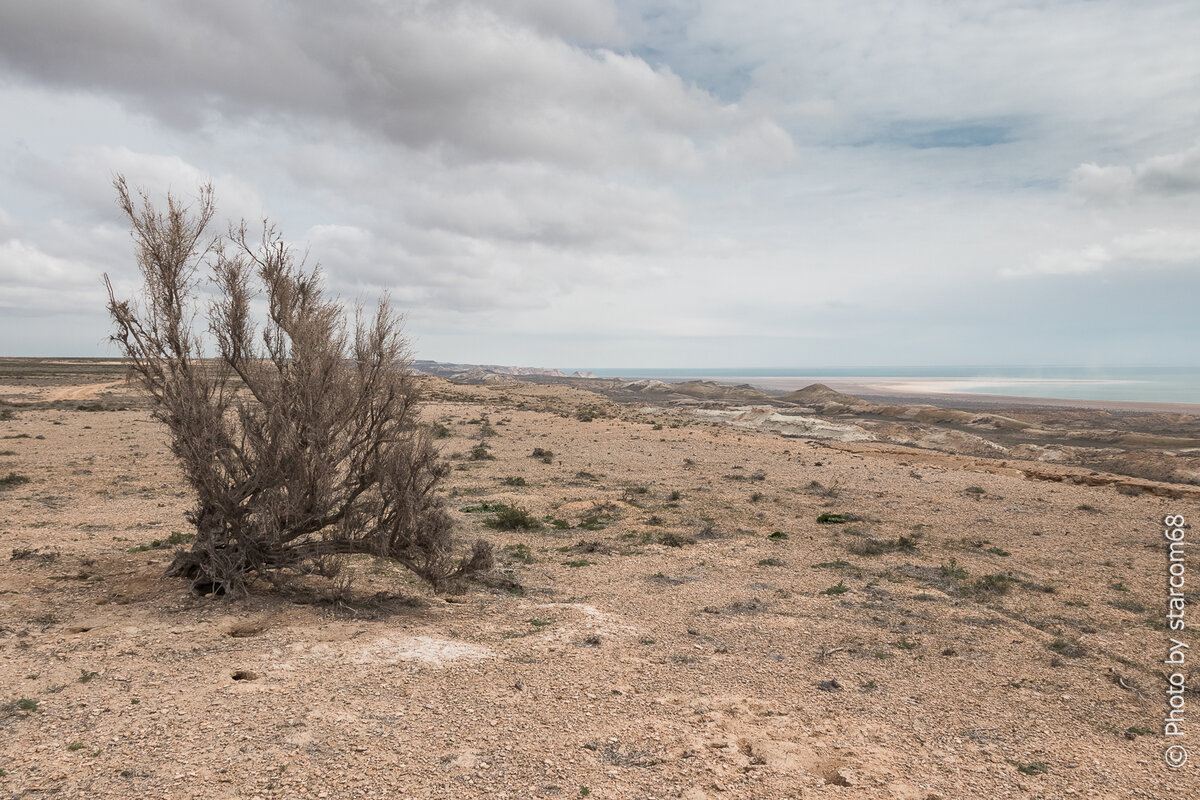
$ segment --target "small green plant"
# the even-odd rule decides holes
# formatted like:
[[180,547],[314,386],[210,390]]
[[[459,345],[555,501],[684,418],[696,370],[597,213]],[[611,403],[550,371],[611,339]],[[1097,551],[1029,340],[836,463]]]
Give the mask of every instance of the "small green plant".
[[86,684],[98,676],[98,672],[82,669],[79,677],[78,682]]
[[550,520],[550,524],[553,528],[561,530],[568,529],[570,528],[570,523],[566,520],[559,518],[554,519]]
[[1060,637],[1051,642],[1048,646],[1049,649],[1062,656],[1069,658],[1079,658],[1086,655],[1086,650],[1080,642],[1066,639]]
[[777,541],[787,540],[789,537],[787,533],[780,531],[775,531],[770,534],[766,538]]
[[1120,599],[1107,601],[1107,604],[1115,608],[1137,614],[1145,613],[1148,609],[1145,605],[1133,599],[1127,599],[1124,598]]
[[178,532],[172,532],[167,538],[159,540],[159,539],[152,540],[149,544],[141,545],[130,549],[129,552],[142,552],[185,544],[195,539],[195,534],[186,534]]
[[486,501],[477,505],[460,507],[461,512],[470,514],[481,513],[489,513],[501,511],[507,508],[507,505],[500,503],[494,503]]
[[544,463],[552,463],[554,455],[552,451],[539,447],[533,449],[530,457],[540,459]]
[[578,479],[592,481],[597,480],[597,476],[590,472],[581,470],[576,473],[575,477]]
[[498,530],[539,530],[543,524],[527,510],[517,506],[505,506],[499,509],[494,517],[485,521],[484,524],[491,528]]
[[503,546],[503,550],[512,560],[527,564],[535,563],[535,559],[529,547],[523,544],[511,544]]
[[1037,761],[1026,763],[1017,763],[1016,768],[1021,773],[1030,776],[1035,776],[1047,774],[1049,770],[1047,765],[1043,762]]
[[1007,557],[1011,556],[1011,552],[999,547],[991,547],[986,550],[987,553],[998,556],[1003,557]]
[[765,495],[760,492],[753,492],[749,498],[750,502],[755,503],[759,502],[764,499]]
[[982,576],[974,581],[969,588],[971,593],[977,595],[1004,595],[1010,591],[1012,581],[1008,575],[1002,574],[992,574]]
[[577,568],[590,566],[594,563],[584,558],[565,561],[562,563],[568,567]]
[[14,471],[10,471],[6,476],[0,478],[0,490],[5,490],[14,488],[31,482],[30,478],[24,475],[19,474]]
[[18,710],[29,712],[35,712],[38,710],[39,700],[27,698],[22,698],[17,701],[16,706]]
[[900,639],[892,643],[894,647],[903,650],[910,651],[916,649],[920,646],[918,642],[908,639],[907,636],[902,636]]
[[839,581],[838,583],[820,592],[821,595],[838,596],[846,593],[850,591],[850,587],[846,586],[843,581]]
[[519,476],[502,478],[502,484],[506,486],[522,487],[527,485],[526,478]]
[[871,556],[895,552],[916,552],[916,542],[915,538],[902,535],[893,540],[887,540],[868,538],[853,542],[847,547],[850,551],[858,555]]
[[435,422],[430,427],[431,436],[435,439],[440,439],[449,438],[452,434],[451,430],[446,426],[439,422]]
[[474,447],[471,451],[471,460],[477,461],[490,460],[495,460],[495,457],[485,445],[481,444]]
[[662,534],[659,538],[659,543],[669,547],[682,547],[686,545],[691,545],[696,543],[696,539],[678,534],[670,532]]
[[529,620],[529,624],[535,627],[543,627],[551,625],[551,621],[538,618],[534,617]]
[[977,486],[972,486],[965,489],[965,493],[966,492],[970,494],[981,495],[986,494],[986,490],[981,487]]
[[823,569],[841,569],[853,567],[852,563],[842,559],[838,559],[834,561],[822,562],[812,565],[812,568]]
[[966,570],[957,564],[956,560],[952,558],[948,564],[942,564],[939,569],[943,577],[958,581],[965,580],[968,574]]
[[840,484],[836,481],[829,486],[825,486],[816,480],[812,480],[807,487],[808,490],[818,495],[827,499],[836,499],[841,496],[842,490]]
[[1103,512],[1101,510],[1091,505],[1087,504],[1081,504],[1076,507],[1076,510],[1088,513],[1098,514]]
[[677,490],[673,490],[668,494],[667,499],[670,502],[678,502],[682,497],[681,492]]
[[773,557],[769,557],[760,560],[758,563],[759,566],[774,567],[781,567],[785,566],[785,562],[780,559]]
[[84,742],[76,741],[69,744],[67,748],[69,751],[74,752],[82,749],[85,747]]
[[824,512],[815,519],[818,524],[841,524],[860,521],[860,518],[854,514],[844,513]]

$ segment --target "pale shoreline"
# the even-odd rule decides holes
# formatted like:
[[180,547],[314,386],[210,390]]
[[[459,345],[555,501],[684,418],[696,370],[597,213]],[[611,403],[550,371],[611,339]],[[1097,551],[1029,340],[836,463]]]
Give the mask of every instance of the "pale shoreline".
[[[983,381],[954,378],[939,379],[894,377],[849,377],[806,376],[792,377],[750,376],[735,378],[720,376],[697,376],[686,378],[658,378],[664,382],[678,383],[694,380],[705,380],[732,385],[748,384],[771,392],[791,392],[818,383],[837,391],[876,401],[929,405],[970,410],[1006,407],[1045,407],[1152,413],[1173,413],[1200,415],[1200,404],[1169,402],[1079,399],[1069,398],[1035,397],[977,393],[965,391],[938,390],[938,386],[950,384],[983,384]],[[988,379],[986,386],[1002,383],[1004,379]],[[1123,381],[1094,380],[1080,383],[1111,383]],[[1037,383],[1039,379],[1020,379],[1020,383]],[[1063,381],[1047,379],[1040,382],[1059,383]]]

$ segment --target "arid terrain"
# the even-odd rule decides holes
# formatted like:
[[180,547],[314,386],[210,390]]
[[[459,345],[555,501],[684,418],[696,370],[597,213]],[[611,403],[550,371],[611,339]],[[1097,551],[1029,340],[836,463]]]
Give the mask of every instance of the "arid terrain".
[[105,798],[896,798],[907,800],[986,798],[1190,798],[1200,796],[1200,751],[1180,770],[1162,763],[1168,743],[1200,748],[1197,670],[1191,669],[1184,738],[1164,740],[1167,564],[1162,517],[1200,514],[1200,420],[1188,413],[1084,410],[1034,406],[955,410],[852,397],[821,387],[778,397],[747,387],[492,375],[467,384],[430,376],[424,416],[454,467],[445,489],[466,540],[489,537],[500,555],[494,574],[437,597],[392,563],[361,557],[336,581],[300,579],[285,593],[259,584],[243,599],[187,596],[185,583],[161,577],[175,547],[187,545],[189,496],[148,407],[116,362],[0,360],[0,796]]

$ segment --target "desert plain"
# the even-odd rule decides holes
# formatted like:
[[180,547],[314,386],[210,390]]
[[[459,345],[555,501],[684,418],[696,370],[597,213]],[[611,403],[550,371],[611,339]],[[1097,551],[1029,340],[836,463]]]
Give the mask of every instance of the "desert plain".
[[436,596],[392,562],[356,556],[337,580],[303,578],[281,590],[258,582],[244,598],[189,596],[185,582],[162,577],[174,548],[187,545],[190,496],[146,401],[116,361],[1,360],[0,370],[0,796],[82,798],[936,798],[1180,798],[1200,797],[1200,753],[1178,770],[1162,762],[1168,744],[1200,747],[1197,670],[1188,666],[1184,737],[1164,738],[1168,637],[1166,624],[1167,568],[1163,516],[1200,514],[1200,422],[1189,408],[1111,411],[1031,404],[945,408],[893,398],[858,399],[821,387],[776,397],[745,387],[467,375],[429,376],[423,416],[453,467],[444,489],[465,541],[484,536],[496,545],[498,567],[485,577]]

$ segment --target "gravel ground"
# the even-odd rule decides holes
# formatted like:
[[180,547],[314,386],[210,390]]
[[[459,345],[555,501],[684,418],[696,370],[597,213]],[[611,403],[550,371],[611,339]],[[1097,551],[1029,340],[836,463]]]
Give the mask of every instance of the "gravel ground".
[[[1030,478],[990,460],[907,448],[806,441],[608,401],[579,389],[518,384],[461,387],[434,380],[425,418],[446,426],[443,449],[454,465],[447,487],[465,537],[487,536],[501,549],[500,568],[461,595],[435,597],[390,562],[353,559],[350,588],[298,581],[287,597],[260,585],[241,601],[188,597],[183,583],[160,578],[190,502],[158,427],[130,389],[84,376],[75,392],[54,381],[0,387],[13,402],[47,401],[0,423],[0,474],[29,477],[0,492],[0,796],[184,798],[532,797],[655,798],[1182,798],[1200,796],[1200,756],[1177,771],[1164,766],[1166,560],[1161,522],[1164,514],[1196,515],[1196,502]],[[537,530],[493,531],[485,504],[521,505],[542,524]],[[1181,744],[1200,744],[1188,719]],[[821,514],[840,514],[849,521],[819,524]],[[470,457],[481,442],[494,459]]]

